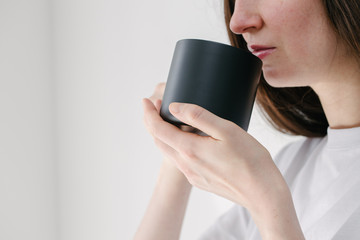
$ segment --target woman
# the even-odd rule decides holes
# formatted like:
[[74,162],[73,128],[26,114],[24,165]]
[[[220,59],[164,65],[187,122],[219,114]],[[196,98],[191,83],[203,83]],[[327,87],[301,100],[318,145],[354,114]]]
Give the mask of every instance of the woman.
[[360,39],[360,3],[356,0],[225,0],[225,17],[232,45],[247,49],[263,60],[263,78],[258,90],[257,100],[271,122],[281,131],[308,137],[284,148],[273,161],[267,150],[248,134],[234,124],[218,117],[196,105],[175,103],[170,105],[170,112],[182,121],[208,134],[206,137],[183,131],[163,121],[158,114],[163,85],[159,85],[151,99],[144,99],[144,122],[165,158],[154,194],[135,239],[178,239],[191,186],[199,187],[233,201],[236,205],[225,214],[203,235],[203,239],[359,239],[360,233]]

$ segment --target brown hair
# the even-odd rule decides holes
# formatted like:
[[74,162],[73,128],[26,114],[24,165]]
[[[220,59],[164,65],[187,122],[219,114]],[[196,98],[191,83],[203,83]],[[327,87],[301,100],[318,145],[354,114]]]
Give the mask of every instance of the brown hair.
[[[325,136],[329,125],[317,94],[309,87],[299,87],[277,88],[271,87],[265,80],[262,75],[260,81],[257,93],[257,102],[264,115],[275,128],[284,133],[295,135],[300,135],[310,137],[318,137]],[[360,0],[322,0],[328,15],[329,20],[333,26],[334,30],[345,43],[351,51],[360,57]],[[230,42],[234,46],[248,51],[246,43],[242,36],[232,33],[229,26],[234,9],[234,0],[224,0],[224,5],[225,21]]]

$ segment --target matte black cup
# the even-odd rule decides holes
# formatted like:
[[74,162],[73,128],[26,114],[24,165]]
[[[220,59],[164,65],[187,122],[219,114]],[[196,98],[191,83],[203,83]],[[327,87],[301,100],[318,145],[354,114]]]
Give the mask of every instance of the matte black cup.
[[209,41],[193,39],[185,39],[177,42],[170,69],[161,107],[160,114],[163,119],[177,126],[186,125],[173,116],[169,111],[169,105],[173,102],[192,103],[200,106],[220,117],[231,121],[247,131],[256,93],[257,86],[260,78],[262,66],[261,60],[250,53],[228,45]]

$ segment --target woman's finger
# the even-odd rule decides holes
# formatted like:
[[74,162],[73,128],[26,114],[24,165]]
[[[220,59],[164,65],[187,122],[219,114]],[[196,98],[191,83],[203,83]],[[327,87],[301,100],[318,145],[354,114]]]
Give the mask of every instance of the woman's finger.
[[185,176],[192,174],[190,169],[184,161],[180,154],[175,150],[169,146],[167,144],[156,138],[154,138],[154,141],[156,145],[160,150],[166,159],[171,160],[176,167],[182,172],[183,172]]
[[190,125],[198,129],[216,139],[219,140],[223,139],[228,132],[234,124],[227,120],[221,118],[212,113],[205,109],[199,106],[194,104],[182,103],[171,103],[169,107],[170,112],[177,118],[181,121]]
[[148,127],[149,132],[156,138],[157,138],[171,147],[181,154],[189,155],[193,155],[192,150],[197,149],[197,150],[202,149],[197,145],[204,137],[191,133],[184,132],[170,123],[166,122],[161,118],[154,105],[150,100],[146,99],[143,100],[145,116],[145,121]]
[[158,99],[154,101],[156,102],[154,104],[158,112],[160,113],[161,106],[162,102],[162,100]]
[[157,84],[157,86],[156,86],[152,96],[148,98],[152,101],[155,102],[155,100],[160,99],[164,98],[163,97],[164,91],[165,91],[166,83],[162,82],[162,83]]
[[164,155],[168,158],[172,160],[174,160],[179,157],[179,156],[178,152],[165,143],[163,142],[159,139],[154,137],[154,142],[156,145]]

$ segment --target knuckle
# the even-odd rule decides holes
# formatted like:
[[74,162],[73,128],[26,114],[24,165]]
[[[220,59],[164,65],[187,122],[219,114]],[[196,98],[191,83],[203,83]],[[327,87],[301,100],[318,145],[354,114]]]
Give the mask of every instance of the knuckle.
[[196,121],[202,117],[204,112],[202,109],[198,108],[193,108],[191,112],[190,110],[190,114],[189,116],[190,120],[195,121]]
[[190,147],[186,147],[188,148],[184,148],[183,153],[183,154],[186,158],[190,160],[194,160],[198,158],[196,151],[192,148]]
[[223,136],[224,138],[233,139],[237,137],[238,131],[240,127],[234,123],[230,121],[227,121],[222,128]]

